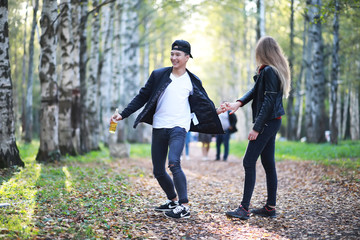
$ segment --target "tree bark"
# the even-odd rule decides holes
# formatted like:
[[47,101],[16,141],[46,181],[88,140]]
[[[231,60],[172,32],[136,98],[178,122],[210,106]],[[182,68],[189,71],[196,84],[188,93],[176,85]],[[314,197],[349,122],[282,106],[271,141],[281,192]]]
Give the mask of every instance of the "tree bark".
[[[87,114],[89,133],[88,138],[89,146],[89,150],[99,150],[99,126],[98,91],[98,76],[99,54],[99,33],[100,29],[99,10],[95,10],[93,15],[91,33],[91,44],[89,60],[89,76],[87,82],[86,108],[86,116]],[[93,0],[93,8],[95,8],[99,5],[97,0]]]
[[87,38],[86,34],[87,18],[87,8],[88,0],[81,0],[81,18],[79,28],[80,43],[79,54],[79,64],[80,86],[80,109],[79,113],[80,117],[80,144],[81,154],[84,154],[90,151],[90,144],[88,140],[89,132],[87,119],[86,104],[87,93],[86,80],[86,73],[87,51]]
[[330,140],[332,144],[338,144],[338,138],[337,115],[337,92],[338,88],[339,62],[339,55],[338,57],[339,45],[339,4],[338,0],[335,0],[335,8],[333,24],[333,46],[332,59],[331,80],[330,103]]
[[[359,130],[360,125],[359,124],[359,85],[356,83],[352,83],[352,85],[350,89],[350,134],[351,140],[356,141],[354,140],[359,140],[360,131]],[[360,67],[358,64],[357,67]]]
[[[121,24],[122,29],[121,31],[123,35],[121,47],[122,47],[122,57],[121,62],[123,77],[124,82],[123,83],[121,95],[122,97],[121,101],[123,105],[127,104],[137,93],[140,87],[140,62],[139,37],[138,20],[138,16],[136,11],[137,1],[124,0],[124,5]],[[125,129],[122,130],[125,131],[126,139],[131,142],[137,142],[135,131],[132,127],[136,117],[138,113],[132,114],[129,118],[125,119]]]
[[307,4],[310,12],[308,12],[311,24],[309,28],[309,41],[311,41],[313,45],[312,58],[311,67],[312,65],[312,81],[310,87],[311,92],[310,99],[310,114],[306,116],[310,119],[309,124],[307,127],[307,142],[319,143],[325,141],[325,123],[324,125],[325,116],[324,112],[325,106],[324,99],[325,101],[325,85],[324,66],[323,53],[322,30],[320,15],[321,4],[321,0],[307,0]]
[[[26,70],[27,54],[26,49],[27,33],[27,29],[25,26],[24,31],[23,49],[22,64],[22,82],[21,87],[22,109],[21,118],[22,130],[23,138],[25,135],[26,125],[25,110],[26,106],[25,91],[24,87],[26,82]],[[26,9],[25,22],[27,22],[29,5],[29,1],[27,1],[26,5]]]
[[[294,140],[295,131],[294,126],[295,124],[293,115],[294,115],[293,109],[294,101],[294,92],[293,87],[291,87],[291,90],[288,98],[287,105],[287,132],[286,130],[287,139],[292,140]],[[289,62],[290,70],[291,86],[294,86],[293,85],[293,65],[294,55],[293,51],[294,47],[294,0],[291,0],[291,4],[290,29],[290,53]]]
[[39,0],[35,0],[34,4],[33,13],[33,18],[30,37],[29,48],[29,59],[27,84],[25,112],[25,133],[24,140],[28,143],[32,141],[33,121],[33,109],[32,105],[33,101],[33,76],[34,68],[33,64],[34,50],[34,44],[35,32],[37,24],[37,13],[39,5]]
[[256,34],[256,40],[258,41],[261,37],[265,36],[265,1],[263,0],[257,0],[257,17]]
[[80,1],[76,0],[71,0],[71,21],[72,25],[73,47],[74,45],[73,54],[73,71],[74,77],[72,81],[72,98],[71,115],[72,137],[73,144],[77,153],[81,153],[80,142],[80,128],[81,118],[80,88],[80,67],[79,69],[80,61],[80,35],[79,28],[80,30],[81,10]]
[[56,54],[57,38],[56,29],[57,7],[57,0],[44,0],[40,24],[42,32],[40,39],[40,55],[39,76],[41,88],[41,107],[40,120],[41,124],[40,135],[40,147],[36,159],[41,162],[52,162],[60,159],[60,153],[58,139],[58,116],[59,112],[58,103],[58,87],[56,71]]
[[99,90],[100,112],[100,130],[103,142],[108,146],[109,130],[108,132],[109,124],[109,120],[112,114],[111,109],[111,91],[112,85],[111,87],[112,65],[113,58],[112,52],[113,48],[112,44],[114,39],[114,22],[115,6],[114,2],[110,4],[102,7],[102,33],[103,43],[102,50],[103,48],[103,53],[100,60],[101,64],[100,85]]
[[74,57],[74,46],[72,34],[71,23],[71,3],[67,0],[62,0],[61,4],[60,33],[61,61],[62,70],[61,73],[61,77],[59,86],[59,146],[61,154],[64,155],[68,154],[71,155],[77,155],[76,145],[74,144],[73,137],[74,130],[72,126],[72,112],[73,82],[72,82],[75,77],[74,70],[74,65],[73,61]]
[[0,2],[0,39],[3,39],[0,42],[0,117],[0,168],[7,168],[14,165],[24,166],[24,164],[20,157],[18,148],[17,148],[15,136],[15,125],[13,107],[13,99],[12,86],[10,62],[9,53],[9,43],[8,2],[9,1],[5,0]]

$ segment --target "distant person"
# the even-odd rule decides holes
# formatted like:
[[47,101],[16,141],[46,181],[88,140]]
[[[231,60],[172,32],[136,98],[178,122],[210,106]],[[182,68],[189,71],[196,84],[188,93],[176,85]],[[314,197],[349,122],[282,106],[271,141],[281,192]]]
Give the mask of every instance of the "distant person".
[[186,135],[185,142],[185,146],[183,151],[185,156],[186,161],[187,160],[190,160],[189,151],[190,146],[189,146],[191,141],[192,135],[191,137],[191,133],[189,130]]
[[216,137],[216,159],[214,160],[218,161],[220,160],[221,150],[221,145],[224,145],[224,150],[223,161],[227,161],[227,160],[229,153],[229,145],[230,135],[235,132],[237,131],[236,125],[237,121],[236,115],[234,114],[228,114],[232,111],[227,111],[218,115],[221,122],[225,134],[217,134]]
[[198,140],[198,141],[202,143],[202,160],[208,160],[208,155],[210,147],[211,140],[213,135],[211,134],[199,133]]
[[[187,41],[181,40],[175,40],[172,45],[170,59],[173,66],[158,69],[153,71],[150,76],[145,85],[123,111],[119,114],[115,114],[111,117],[116,121],[124,119],[145,105],[142,111],[135,120],[134,128],[141,122],[151,124],[153,128],[152,135],[151,155],[152,159],[154,176],[165,193],[168,199],[165,204],[155,208],[155,210],[165,212],[166,217],[177,218],[186,218],[190,217],[189,202],[187,192],[187,184],[186,177],[181,167],[181,163],[180,159],[184,146],[186,134],[189,130],[196,132],[202,132],[215,134],[224,133],[218,115],[226,110],[224,106],[217,109],[209,98],[198,77],[185,68],[190,57],[192,58],[190,45]],[[166,162],[168,156],[168,166],[173,175],[172,179],[166,170]]]
[[249,218],[250,214],[249,207],[255,184],[256,174],[256,162],[259,156],[261,156],[261,162],[265,170],[267,185],[267,200],[265,205],[261,208],[252,210],[252,214],[268,217],[276,217],[276,212],[277,176],[275,164],[275,143],[276,135],[280,128],[281,122],[281,116],[285,114],[282,101],[283,95],[287,97],[290,90],[290,71],[288,62],[277,42],[271,37],[267,36],[259,39],[255,51],[256,61],[258,65],[257,73],[254,78],[255,82],[254,87],[242,97],[235,102],[226,104],[233,113],[252,100],[253,127],[248,136],[249,143],[243,160],[243,164],[245,171],[245,179],[243,196],[241,204],[236,210],[226,212],[227,216],[239,218],[244,220]]

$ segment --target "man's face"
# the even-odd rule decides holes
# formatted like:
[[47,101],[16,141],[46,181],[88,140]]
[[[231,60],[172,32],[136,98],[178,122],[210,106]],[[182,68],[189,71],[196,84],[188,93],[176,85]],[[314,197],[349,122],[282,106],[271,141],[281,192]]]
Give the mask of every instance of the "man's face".
[[185,54],[183,51],[176,50],[172,50],[171,53],[170,59],[174,68],[178,68],[185,67],[188,60],[190,56]]

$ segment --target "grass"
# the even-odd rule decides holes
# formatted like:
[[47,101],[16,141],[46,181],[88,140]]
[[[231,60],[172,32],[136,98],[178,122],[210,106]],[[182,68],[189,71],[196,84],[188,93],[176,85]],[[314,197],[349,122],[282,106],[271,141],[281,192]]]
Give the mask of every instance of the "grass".
[[0,208],[0,239],[32,239],[36,236],[43,238],[53,239],[57,237],[68,239],[94,239],[103,238],[103,231],[112,227],[118,232],[123,231],[123,227],[114,216],[114,212],[121,211],[123,202],[136,200],[128,193],[129,187],[126,181],[126,177],[112,169],[108,149],[102,147],[102,151],[92,152],[86,155],[73,157],[65,156],[61,162],[43,165],[35,161],[36,154],[39,147],[39,141],[32,144],[19,144],[19,150],[26,167],[20,168],[11,175],[3,178],[0,187],[0,203],[10,203],[11,207]]
[[[115,216],[120,216],[126,203],[133,203],[137,202],[137,195],[131,194],[131,190],[126,180],[127,176],[113,168],[112,163],[113,159],[109,155],[109,150],[101,146],[101,151],[92,152],[86,155],[73,157],[65,156],[61,162],[44,165],[36,162],[35,159],[40,143],[35,141],[31,144],[19,144],[20,156],[26,164],[25,168],[13,168],[0,171],[0,203],[11,203],[10,207],[0,208],[0,239],[33,239],[37,237],[44,239],[52,239],[56,238],[67,239],[100,239],[105,238],[104,232],[110,229],[118,235],[123,236],[127,234],[129,228],[133,227],[126,222],[122,222]],[[335,146],[328,144],[311,144],[295,142],[278,141],[276,147],[276,160],[310,160],[329,165],[329,164],[356,170],[360,170],[360,141],[344,141]],[[150,144],[131,144],[130,158],[150,158]],[[242,158],[247,146],[247,141],[238,142],[232,141],[230,145],[230,153]],[[136,174],[142,174],[140,170]]]
[[[307,160],[315,161],[321,164],[328,165],[335,165],[341,167],[352,169],[360,169],[360,141],[343,141],[336,145],[332,145],[328,143],[318,144],[314,144],[298,142],[284,141],[277,141],[276,144],[275,157],[277,161],[288,160],[302,161]],[[244,141],[238,142],[232,141],[230,144],[230,153],[235,155],[239,157],[243,157],[247,146],[248,141]]]

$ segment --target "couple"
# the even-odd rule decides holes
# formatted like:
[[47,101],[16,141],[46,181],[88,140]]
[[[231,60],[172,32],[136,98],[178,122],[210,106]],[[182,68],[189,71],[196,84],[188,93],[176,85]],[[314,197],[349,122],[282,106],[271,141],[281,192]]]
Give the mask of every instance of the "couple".
[[[288,94],[290,86],[290,76],[288,63],[276,41],[270,37],[263,37],[258,41],[256,49],[256,60],[258,64],[258,72],[254,78],[255,82],[254,87],[240,99],[231,103],[227,102],[216,108],[203,87],[199,78],[185,68],[187,63],[192,56],[190,44],[184,40],[176,40],[172,45],[170,57],[172,67],[161,68],[153,71],[145,85],[128,105],[120,114],[116,113],[111,117],[116,121],[124,119],[145,105],[135,121],[134,128],[141,122],[153,125],[151,152],[153,167],[153,174],[166,195],[167,201],[162,205],[154,209],[163,213],[169,218],[190,218],[190,213],[186,177],[181,167],[180,157],[184,148],[185,138],[188,131],[216,134],[224,133],[218,114],[231,110],[231,114],[252,100],[254,126],[248,135],[249,143],[243,162],[245,170],[245,182],[243,199],[240,206],[236,210],[227,212],[226,215],[242,219],[249,219],[249,206],[255,183],[255,167],[258,156],[261,155],[261,160],[266,172],[267,180],[268,197],[265,207],[251,211],[262,216],[276,217],[275,213],[277,182],[274,154],[275,146],[275,137],[281,123],[281,117],[284,113],[282,102],[282,96]],[[166,158],[168,158],[168,167],[172,173],[172,179],[166,171]]]

